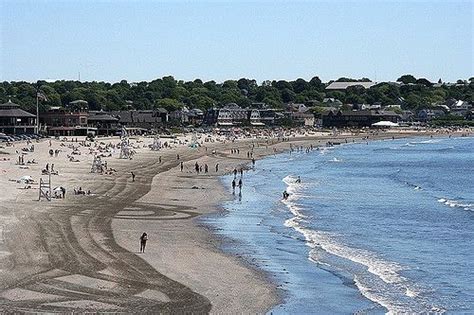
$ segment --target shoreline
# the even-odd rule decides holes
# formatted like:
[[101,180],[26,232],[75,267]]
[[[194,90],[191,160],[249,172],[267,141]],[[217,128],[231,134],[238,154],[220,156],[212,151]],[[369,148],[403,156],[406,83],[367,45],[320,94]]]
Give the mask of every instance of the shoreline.
[[[245,242],[241,239],[235,238],[231,235],[220,235],[217,237],[222,238],[224,245],[223,250],[230,254],[240,258],[251,268],[253,268],[264,273],[268,279],[278,286],[280,302],[269,309],[268,311],[279,311],[275,308],[286,304],[283,297],[285,295],[281,289],[279,289],[282,283],[275,282],[278,277],[276,275],[276,271],[265,270],[257,263],[252,263],[250,260],[258,259],[258,256],[246,255],[248,256],[241,255],[242,253],[237,250],[230,249],[231,245],[236,243],[241,244]],[[384,135],[368,140],[371,142],[406,139],[408,140],[422,138],[452,138],[472,137],[472,135],[467,135],[462,133],[451,135],[432,133],[434,134],[425,134],[421,135],[417,134],[412,134],[404,136],[392,138],[391,135]],[[331,269],[324,268],[323,266],[317,266],[316,268],[321,269],[330,273],[338,278],[342,281],[342,284],[358,291],[361,296],[377,306],[377,308],[388,310],[386,306],[370,298],[363,292],[352,278],[348,278],[344,275]],[[217,217],[222,215],[226,216],[231,210],[224,209],[210,215]],[[221,228],[217,227],[215,220],[210,230],[211,233],[217,233]],[[355,144],[361,144],[366,142],[366,140],[362,141],[356,141]],[[341,143],[341,145],[349,145],[354,143],[348,142],[346,143]],[[284,150],[275,155],[285,154]],[[260,159],[264,159],[268,157],[263,155]],[[223,175],[221,178],[230,177],[230,176]],[[222,183],[224,185],[229,189],[229,186]],[[201,218],[201,220],[206,220],[206,218]],[[365,310],[373,309],[371,307]],[[210,223],[203,223],[205,224],[210,225]],[[313,140],[307,140],[310,142]],[[291,140],[290,143],[294,143]],[[306,139],[301,141],[306,141]]]
[[[234,156],[227,153],[232,147],[248,148],[253,141],[262,143],[256,147],[256,160],[285,151],[290,143],[301,145],[312,143],[338,140],[347,136],[321,136],[296,138],[266,145],[264,139],[248,139],[235,142],[203,144],[208,148],[191,149],[186,146],[174,149],[155,152],[146,149],[131,161],[112,159],[108,163],[119,171],[113,176],[90,174],[90,156],[82,163],[75,164],[73,169],[67,169],[67,164],[56,163],[65,170],[57,181],[76,186],[89,184],[94,196],[86,197],[75,196],[62,202],[42,203],[39,210],[37,201],[18,199],[28,195],[28,190],[16,192],[16,198],[2,193],[2,200],[7,206],[1,214],[12,212],[17,221],[8,226],[4,232],[6,240],[0,246],[11,253],[0,259],[0,275],[5,282],[0,287],[0,310],[18,309],[8,301],[28,301],[22,309],[65,310],[64,300],[56,297],[65,295],[73,300],[78,298],[57,287],[53,290],[44,288],[45,283],[58,280],[84,292],[91,289],[98,296],[87,304],[77,302],[70,307],[80,310],[127,310],[134,302],[120,303],[103,292],[103,286],[133,299],[144,299],[145,310],[149,309],[215,312],[231,311],[240,312],[261,312],[270,310],[282,300],[279,291],[265,272],[256,268],[237,255],[226,254],[221,247],[226,242],[201,222],[203,215],[223,213],[222,202],[229,199],[229,194],[220,182],[220,177],[238,165],[244,166],[249,162],[244,153]],[[197,160],[209,163],[219,161],[221,167],[216,175],[212,166],[209,175],[194,175],[191,166]],[[149,228],[158,232],[152,232],[146,254],[137,254],[139,233]],[[179,163],[174,156],[178,153],[189,165],[184,173],[179,172]],[[129,170],[137,173],[136,183],[131,183]],[[399,134],[400,137],[427,136],[417,134]],[[158,155],[165,157],[161,165],[156,160]],[[44,245],[34,243],[37,238],[43,239]],[[21,248],[16,248],[15,238],[20,240]],[[20,231],[31,231],[31,235],[23,236]],[[98,139],[98,141],[117,141],[117,139]],[[22,174],[21,169],[7,174]],[[3,183],[2,188],[9,189],[8,183]],[[65,252],[58,256],[57,249]],[[8,276],[4,273],[9,270],[13,271]],[[140,280],[129,283],[134,277]],[[31,297],[39,294],[32,303]],[[171,288],[162,287],[167,282]],[[363,135],[351,136],[360,139]],[[391,137],[391,133],[380,136]],[[31,169],[40,168],[32,164]],[[59,240],[61,245],[53,246]]]
[[[273,310],[278,306],[285,304],[284,298],[285,294],[280,287],[281,284],[275,282],[274,278],[269,271],[263,270],[257,263],[253,263],[236,251],[226,250],[225,247],[229,247],[237,242],[242,242],[229,236],[217,235],[217,233],[221,228],[213,226],[208,222],[204,222],[210,217],[214,217],[225,216],[229,211],[222,204],[232,198],[232,194],[224,185],[223,180],[228,174],[224,174],[218,177],[220,178],[219,182],[227,192],[227,196],[221,200],[219,204],[214,207],[214,211],[205,215],[196,218],[197,226],[206,229],[211,235],[211,237],[216,238],[221,250],[228,255],[235,257],[243,264],[247,267],[262,275],[264,279],[271,282],[276,293],[277,302],[264,310],[266,312]],[[399,135],[393,134],[395,140],[400,139],[412,139],[428,137],[438,138],[451,137],[450,135],[435,133],[422,134],[414,133]],[[349,279],[342,275],[333,271],[321,268],[342,280],[344,285],[359,291],[359,289],[353,279]],[[292,140],[288,141],[287,145],[302,142],[307,145],[317,140],[322,140],[317,136],[316,138],[305,138]],[[383,134],[367,141],[379,141],[392,140],[392,134]],[[276,153],[268,152],[260,156],[255,160],[261,160],[273,155],[280,155],[289,151],[289,149]],[[385,307],[370,299],[361,292],[360,293],[363,297],[385,309]],[[340,138],[334,137],[324,138],[329,141],[334,139],[341,140]],[[358,134],[357,136],[345,136],[348,138],[361,138]],[[285,145],[286,142],[279,142],[274,145]],[[459,137],[466,136],[460,133],[453,136]],[[360,140],[355,142],[360,144],[367,140]],[[350,145],[352,142],[342,143],[340,145]],[[321,144],[314,147],[325,147]],[[250,164],[249,160],[246,164]]]

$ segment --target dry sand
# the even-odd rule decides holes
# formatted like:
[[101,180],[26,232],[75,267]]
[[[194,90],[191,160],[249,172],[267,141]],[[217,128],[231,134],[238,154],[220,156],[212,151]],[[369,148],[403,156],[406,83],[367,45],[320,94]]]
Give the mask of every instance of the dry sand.
[[[75,156],[80,162],[69,162],[66,156],[71,153],[70,143],[53,140],[51,148],[63,150],[58,157],[48,157],[49,141],[34,143],[36,150],[25,155],[24,161],[34,159],[40,163],[23,166],[16,165],[17,157],[16,151],[26,146],[25,142],[1,149],[0,165],[0,312],[108,312],[131,313],[143,312],[246,313],[263,313],[280,301],[278,291],[266,275],[233,256],[220,251],[221,241],[199,223],[199,215],[219,211],[219,204],[229,195],[219,183],[219,176],[249,162],[246,155],[251,145],[250,141],[204,143],[208,148],[191,149],[186,144],[159,151],[152,151],[146,147],[153,139],[142,139],[135,142],[137,154],[132,160],[118,159],[118,151],[105,158],[109,167],[118,170],[109,176],[90,172],[93,157],[88,147],[80,147],[81,155]],[[53,186],[64,186],[67,190],[66,199],[54,199],[50,202],[38,200],[38,185],[33,184],[31,189],[23,189],[25,184],[16,182],[21,176],[30,175],[37,182],[46,163],[54,164],[60,175],[52,176]],[[264,139],[255,148],[255,158],[289,149],[289,141],[268,146]],[[316,138],[292,138],[293,145],[323,144],[329,139],[341,139],[349,137],[343,134],[338,137],[317,135]],[[150,236],[145,253],[139,253],[139,237],[144,230]],[[209,173],[197,175],[193,170],[195,161],[209,164]],[[92,191],[92,195],[72,195],[73,187]],[[118,138],[106,138],[98,141],[118,143]],[[230,148],[240,149],[240,155],[230,155]],[[214,165],[220,163],[220,170],[216,174]],[[179,162],[185,163],[183,173],[179,167]],[[132,183],[131,170],[137,175]],[[396,137],[412,135],[395,133]],[[375,137],[391,137],[390,133]],[[157,162],[162,155],[162,163]]]

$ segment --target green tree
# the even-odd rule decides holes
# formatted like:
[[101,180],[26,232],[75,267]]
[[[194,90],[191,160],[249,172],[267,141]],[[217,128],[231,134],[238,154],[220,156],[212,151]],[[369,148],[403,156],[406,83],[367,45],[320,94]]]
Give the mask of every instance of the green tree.
[[161,99],[156,102],[157,107],[161,107],[164,108],[170,112],[175,111],[182,108],[182,103],[174,99],[166,98],[162,99]]
[[401,82],[405,84],[409,84],[411,83],[415,84],[416,82],[416,78],[412,75],[406,74],[408,75],[404,75],[397,79],[397,82]]

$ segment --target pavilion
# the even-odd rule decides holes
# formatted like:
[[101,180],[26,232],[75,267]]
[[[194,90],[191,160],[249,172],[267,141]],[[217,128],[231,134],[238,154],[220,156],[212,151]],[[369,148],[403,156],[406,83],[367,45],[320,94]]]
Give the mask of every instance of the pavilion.
[[32,114],[21,109],[19,105],[14,103],[9,100],[8,102],[0,105],[0,132],[7,134],[31,134],[35,132],[36,116]]

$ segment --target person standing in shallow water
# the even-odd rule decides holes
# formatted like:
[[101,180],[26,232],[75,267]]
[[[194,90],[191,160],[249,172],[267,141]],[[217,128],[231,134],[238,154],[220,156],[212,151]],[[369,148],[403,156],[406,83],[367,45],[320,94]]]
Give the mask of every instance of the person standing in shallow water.
[[140,239],[140,253],[144,253],[145,251],[146,243],[148,239],[147,233],[144,232],[141,236]]

